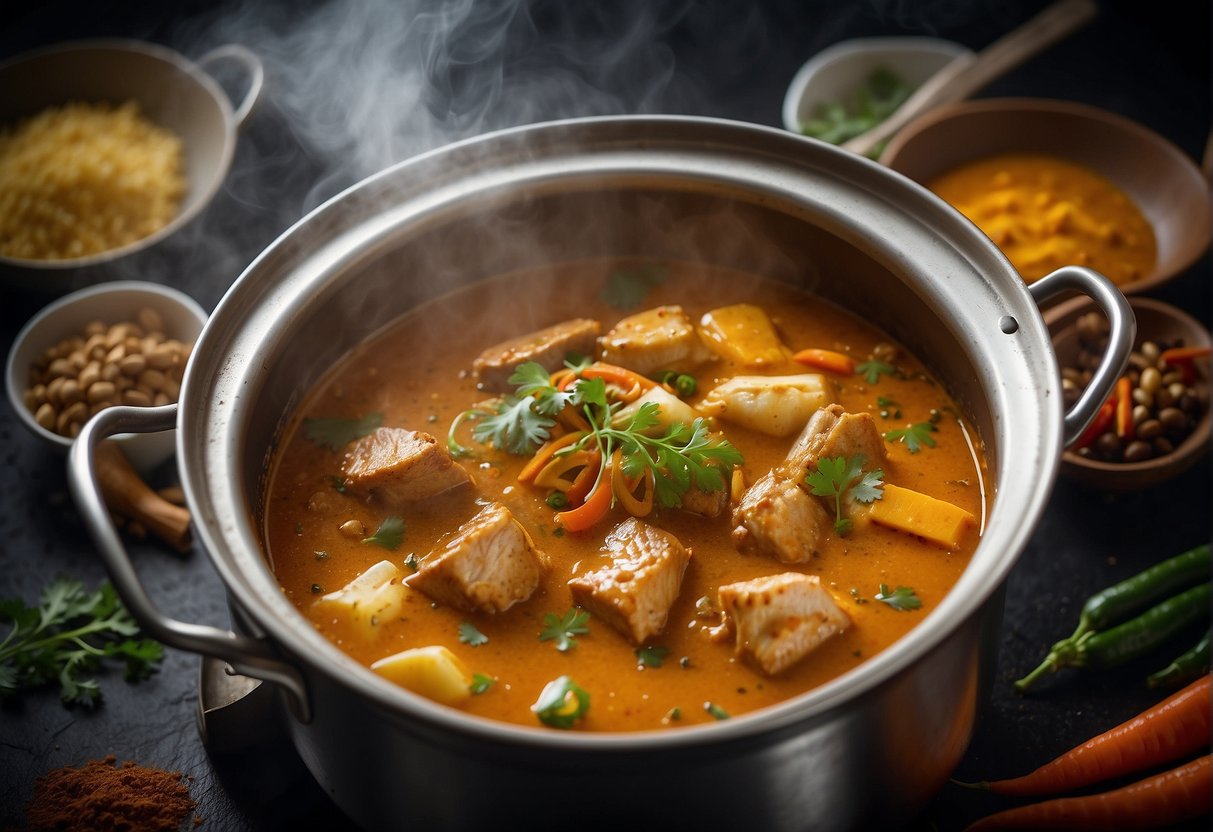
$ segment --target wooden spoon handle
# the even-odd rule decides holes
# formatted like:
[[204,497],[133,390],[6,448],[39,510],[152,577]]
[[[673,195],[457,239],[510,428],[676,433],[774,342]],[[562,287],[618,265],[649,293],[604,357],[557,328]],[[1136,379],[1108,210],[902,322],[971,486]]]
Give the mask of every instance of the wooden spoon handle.
[[96,455],[96,467],[98,479],[106,504],[110,509],[142,524],[156,536],[181,553],[190,549],[189,511],[170,503],[152,491],[134,470],[119,446],[107,439],[98,445]]
[[914,92],[888,119],[865,133],[843,144],[846,149],[863,155],[918,115],[931,108],[965,99],[995,79],[1093,19],[1099,9],[1093,0],[1061,0],[993,43],[978,54],[966,53],[952,60]]

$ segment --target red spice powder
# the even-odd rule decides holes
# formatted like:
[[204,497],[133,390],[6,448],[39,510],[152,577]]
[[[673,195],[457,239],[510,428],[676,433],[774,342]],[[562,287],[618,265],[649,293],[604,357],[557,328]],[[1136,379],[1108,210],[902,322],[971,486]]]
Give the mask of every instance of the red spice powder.
[[51,771],[36,781],[33,796],[25,808],[29,832],[89,829],[98,832],[177,832],[196,805],[181,773],[139,766],[129,760],[116,768],[113,755],[75,767],[68,766]]

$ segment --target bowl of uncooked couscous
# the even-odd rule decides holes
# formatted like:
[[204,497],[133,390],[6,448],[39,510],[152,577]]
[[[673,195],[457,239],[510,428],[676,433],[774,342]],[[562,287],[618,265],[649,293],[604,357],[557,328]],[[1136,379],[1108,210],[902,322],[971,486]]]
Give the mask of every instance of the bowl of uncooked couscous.
[[[226,177],[234,151],[237,131],[259,96],[263,75],[259,59],[239,46],[220,47],[193,63],[170,49],[144,42],[115,40],[78,41],[28,53],[0,64],[0,284],[57,294],[95,281],[139,274],[136,257],[186,224],[205,208]],[[236,108],[206,69],[221,62],[235,63],[247,77],[247,92]]]

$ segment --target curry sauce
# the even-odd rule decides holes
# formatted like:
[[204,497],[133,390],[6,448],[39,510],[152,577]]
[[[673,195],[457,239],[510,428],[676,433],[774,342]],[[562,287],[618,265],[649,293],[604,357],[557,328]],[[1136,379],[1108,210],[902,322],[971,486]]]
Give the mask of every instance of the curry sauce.
[[[488,687],[460,707],[470,714],[537,727],[531,707],[547,683],[566,674],[591,696],[591,704],[578,730],[617,731],[660,729],[736,716],[785,700],[847,672],[886,648],[932,613],[969,563],[988,510],[983,487],[984,461],[953,401],[919,361],[860,318],[788,285],[729,270],[688,263],[662,263],[661,281],[650,281],[628,310],[605,289],[613,276],[634,264],[597,260],[504,275],[451,293],[407,314],[388,331],[359,347],[332,369],[289,420],[270,472],[264,524],[269,555],[282,589],[312,626],[364,665],[416,646],[445,645]],[[607,328],[627,314],[665,304],[680,304],[695,321],[712,310],[740,302],[765,309],[789,352],[817,346],[864,361],[881,356],[863,372],[829,375],[837,403],[850,413],[870,413],[885,434],[884,481],[946,501],[976,517],[955,547],[940,546],[857,516],[849,535],[830,534],[811,563],[790,565],[734,547],[728,513],[712,519],[660,506],[644,520],[674,535],[692,554],[664,631],[646,642],[646,662],[620,633],[593,617],[564,652],[540,638],[546,615],[564,616],[574,605],[567,581],[603,564],[603,538],[627,516],[620,505],[587,532],[560,529],[545,490],[516,482],[526,459],[459,436],[475,455],[459,459],[472,484],[392,511],[346,491],[339,475],[344,452],[324,447],[304,435],[305,418],[359,419],[380,412],[383,424],[433,434],[441,445],[458,414],[492,399],[469,370],[483,347],[572,318],[592,318]],[[386,558],[408,575],[445,537],[491,501],[501,503],[521,523],[546,561],[539,587],[528,599],[499,614],[465,613],[409,589],[400,613],[377,621],[370,637],[316,602]],[[736,657],[733,643],[710,638],[709,629],[720,621],[704,605],[725,584],[791,571],[817,575],[853,624],[784,672],[770,677]],[[772,437],[718,419],[713,424],[744,457],[743,480],[750,485],[784,459],[795,437]],[[717,383],[746,371],[720,358],[695,368],[696,392],[685,399],[695,407]],[[398,547],[377,546],[373,534],[389,514],[399,514],[405,526]],[[908,610],[877,599],[883,585],[886,597],[899,587],[910,588],[922,607]],[[759,371],[766,375],[803,373],[807,368],[786,358]]]

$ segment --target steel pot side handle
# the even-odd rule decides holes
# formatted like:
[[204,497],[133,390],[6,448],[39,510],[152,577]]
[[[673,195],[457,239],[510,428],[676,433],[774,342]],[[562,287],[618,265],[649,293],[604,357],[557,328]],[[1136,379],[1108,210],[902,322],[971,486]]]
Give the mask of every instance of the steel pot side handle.
[[296,669],[278,658],[266,642],[219,628],[180,621],[162,613],[146,592],[131,559],[113,525],[102,496],[96,468],[98,444],[108,437],[120,433],[150,433],[173,429],[176,425],[177,404],[158,407],[136,407],[116,406],[102,410],[87,422],[70,448],[68,456],[68,485],[83,521],[100,553],[114,587],[131,614],[148,635],[171,647],[212,657],[227,663],[239,674],[275,683],[285,692],[292,714],[303,723],[310,722],[310,705],[305,683]]
[[1074,406],[1063,415],[1063,446],[1068,449],[1077,441],[1096,416],[1100,408],[1112,393],[1117,381],[1127,365],[1136,337],[1136,319],[1127,299],[1113,283],[1098,272],[1080,266],[1065,266],[1039,279],[1027,287],[1038,306],[1050,299],[1064,293],[1076,291],[1090,298],[1106,317],[1110,325],[1108,348],[1094,372],[1090,382]]
[[255,53],[243,46],[236,44],[228,44],[216,48],[206,53],[196,61],[197,65],[213,77],[214,74],[209,67],[225,61],[236,63],[243,69],[248,79],[248,87],[240,103],[233,102],[233,117],[237,130],[241,129],[258,101],[264,82],[264,65]]

